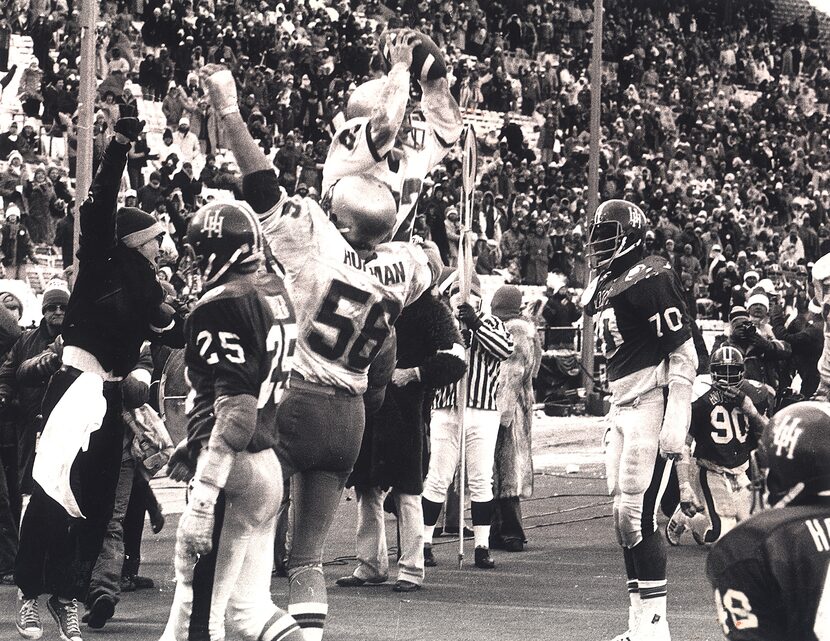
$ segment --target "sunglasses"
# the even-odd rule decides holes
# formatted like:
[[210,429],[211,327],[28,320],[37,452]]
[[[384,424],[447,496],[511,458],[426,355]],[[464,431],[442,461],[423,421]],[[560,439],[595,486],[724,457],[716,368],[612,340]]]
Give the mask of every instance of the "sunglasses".
[[50,304],[50,305],[45,306],[44,311],[49,312],[54,312],[59,310],[64,311],[66,310],[67,306],[63,304]]

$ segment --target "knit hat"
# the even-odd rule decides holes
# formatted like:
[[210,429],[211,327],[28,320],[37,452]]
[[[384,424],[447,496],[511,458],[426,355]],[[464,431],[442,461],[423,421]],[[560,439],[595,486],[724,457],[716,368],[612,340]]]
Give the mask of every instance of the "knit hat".
[[746,308],[739,306],[734,306],[729,313],[729,320],[732,325],[748,320],[748,314]]
[[522,294],[518,287],[514,285],[504,285],[497,290],[494,294],[491,303],[491,310],[492,314],[501,320],[506,321],[521,317]]
[[768,297],[764,294],[760,294],[755,294],[749,297],[746,304],[746,307],[749,308],[757,304],[763,305],[768,312],[770,306]]
[[119,240],[126,246],[130,248],[135,248],[163,234],[166,230],[152,215],[133,207],[123,207],[116,213],[116,229]]
[[64,309],[68,303],[70,295],[68,290],[65,286],[61,287],[57,283],[53,283],[44,291],[42,299],[42,311],[45,311],[48,306],[56,304],[64,305]]

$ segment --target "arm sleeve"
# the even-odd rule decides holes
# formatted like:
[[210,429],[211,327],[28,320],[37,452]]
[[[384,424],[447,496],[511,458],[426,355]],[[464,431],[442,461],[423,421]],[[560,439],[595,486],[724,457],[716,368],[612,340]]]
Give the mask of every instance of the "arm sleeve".
[[501,320],[489,314],[483,314],[480,316],[481,324],[475,332],[475,336],[484,349],[498,360],[503,361],[507,359],[514,351],[514,343],[512,337]]
[[80,208],[80,251],[98,253],[114,247],[117,241],[116,226],[117,197],[122,175],[127,161],[127,154],[131,145],[120,144],[113,138],[108,146],[90,189],[89,195]]

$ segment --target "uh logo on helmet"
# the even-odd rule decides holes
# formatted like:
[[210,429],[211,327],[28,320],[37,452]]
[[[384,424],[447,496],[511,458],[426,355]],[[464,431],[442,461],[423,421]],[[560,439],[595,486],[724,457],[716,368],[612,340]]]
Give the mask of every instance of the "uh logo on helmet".
[[235,202],[212,202],[199,209],[189,223],[185,238],[185,249],[187,253],[187,260],[192,261],[202,280],[201,287],[210,287],[232,268],[244,265],[256,266],[261,258],[263,247],[262,232],[257,218],[245,203]]
[[620,199],[613,199],[602,203],[597,208],[589,228],[588,243],[588,252],[593,268],[600,273],[607,271],[615,261],[625,256],[641,256],[648,224],[645,214],[636,204]]
[[819,495],[830,495],[830,403],[815,401],[805,401],[788,406],[777,412],[763,432],[758,451],[758,463],[767,469],[766,481],[769,505],[785,505],[797,502],[804,502]]

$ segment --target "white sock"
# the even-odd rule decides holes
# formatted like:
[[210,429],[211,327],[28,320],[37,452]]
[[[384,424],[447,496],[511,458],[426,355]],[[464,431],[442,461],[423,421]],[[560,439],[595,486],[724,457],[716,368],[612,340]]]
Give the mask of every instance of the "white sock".
[[628,622],[630,631],[635,629],[637,624],[641,609],[641,598],[639,592],[639,583],[636,579],[627,581],[628,592],[630,601],[629,614],[629,618]]
[[424,525],[424,545],[432,545],[435,525]]
[[489,540],[491,525],[473,525],[475,547],[480,547],[489,548]]
[[654,623],[655,625],[660,619],[666,620],[667,584],[666,579],[658,581],[639,581],[639,593],[641,601],[641,614],[640,618],[641,624],[645,625]]

